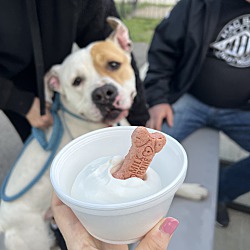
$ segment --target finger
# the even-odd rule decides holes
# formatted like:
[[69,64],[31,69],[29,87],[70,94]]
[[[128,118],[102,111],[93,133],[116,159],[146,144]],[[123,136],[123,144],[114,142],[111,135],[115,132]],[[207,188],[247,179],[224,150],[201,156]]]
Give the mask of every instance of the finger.
[[163,219],[146,235],[136,249],[137,250],[150,250],[154,249],[161,250],[166,250],[166,248],[167,248],[173,233],[177,227],[179,223],[178,220],[175,219],[171,217],[170,217]]
[[51,204],[52,208],[57,208],[55,207],[59,206],[63,204],[61,200],[57,197],[57,196],[53,191]]
[[161,118],[157,118],[156,120],[155,118],[155,129],[161,131],[162,125],[162,119]]
[[172,110],[168,113],[168,114],[166,118],[168,126],[171,127],[173,127],[173,123],[174,117]]
[[48,112],[48,114],[41,116],[41,126],[45,127],[46,128],[52,125],[53,125],[53,117],[50,112],[49,114]]
[[52,104],[48,102],[46,102],[45,106],[47,110],[50,110],[52,106]]
[[86,230],[81,224],[71,209],[59,200],[55,193],[53,193],[53,195],[51,205],[52,210],[54,218],[65,240],[69,250],[74,249],[79,249],[75,246],[79,246],[83,245],[83,239],[85,245],[88,246],[92,244],[93,240]]
[[147,121],[146,126],[146,127],[154,129],[153,128],[153,124],[151,119]]
[[53,116],[52,118],[51,114],[45,122],[45,126],[48,127],[52,126],[53,124]]
[[53,193],[52,204],[51,202],[52,208],[52,210],[54,217],[59,219],[59,223],[64,227],[62,228],[66,228],[66,226],[73,225],[77,222],[78,224],[78,220],[74,214],[71,209],[62,202],[60,200],[56,195],[57,194]]
[[71,235],[71,231],[76,225],[78,228],[79,221],[70,208],[60,201],[54,192],[51,204],[53,215],[58,225],[61,230],[65,235],[66,236]]
[[148,127],[154,129],[158,129],[156,127],[156,123],[154,118],[150,118],[150,120],[148,122]]
[[40,120],[39,123],[38,121],[36,125],[34,125],[32,126],[43,130],[46,131],[51,125],[49,122],[45,122]]

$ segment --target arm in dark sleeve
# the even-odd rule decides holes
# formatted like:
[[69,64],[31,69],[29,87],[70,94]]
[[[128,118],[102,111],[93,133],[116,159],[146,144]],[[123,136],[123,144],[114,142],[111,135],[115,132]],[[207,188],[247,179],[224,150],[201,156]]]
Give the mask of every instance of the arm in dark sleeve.
[[135,98],[132,106],[130,110],[129,115],[127,118],[131,125],[138,126],[145,126],[146,123],[149,118],[149,114],[147,109],[145,97],[145,93],[143,85],[140,78],[138,69],[135,61],[133,55],[132,56],[132,66],[134,70],[136,79],[136,84],[137,94]]
[[148,53],[148,60],[149,66],[147,74],[144,83],[146,97],[149,107],[162,103],[168,103],[168,96],[171,94],[172,82],[176,73],[178,68],[178,64],[182,55],[183,49],[186,26],[187,25],[185,20],[188,12],[187,3],[188,1],[183,0],[178,3],[167,18],[163,19],[161,23],[157,27],[154,34]]
[[0,90],[1,88],[0,95],[0,109],[5,110],[10,110],[14,112],[18,113],[24,116],[26,115],[30,108],[33,102],[34,98],[34,94],[30,93],[31,92],[22,91],[16,88],[12,81],[9,80],[4,78],[0,77]]

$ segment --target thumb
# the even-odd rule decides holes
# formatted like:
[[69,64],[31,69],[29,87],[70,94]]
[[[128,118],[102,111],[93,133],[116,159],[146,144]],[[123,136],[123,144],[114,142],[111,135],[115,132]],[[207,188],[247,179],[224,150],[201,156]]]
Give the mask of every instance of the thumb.
[[172,235],[179,223],[179,221],[171,217],[170,217],[162,219],[150,232],[149,231],[140,243],[136,249],[137,250],[166,250],[170,241]]

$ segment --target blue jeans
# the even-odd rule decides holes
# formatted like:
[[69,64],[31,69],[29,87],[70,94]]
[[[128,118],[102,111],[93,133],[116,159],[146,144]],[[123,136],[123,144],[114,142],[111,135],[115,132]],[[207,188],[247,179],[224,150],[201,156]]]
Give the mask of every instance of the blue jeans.
[[[164,121],[162,131],[174,137],[179,141],[181,141],[198,129],[202,127],[209,127],[223,132],[245,150],[249,152],[250,150],[250,111],[244,111],[236,109],[221,109],[212,107],[205,104],[188,94],[186,94],[173,105],[174,115],[174,125],[170,129]],[[231,201],[241,195],[250,191],[250,156],[241,160],[228,167],[222,169],[220,175],[218,200],[225,202]]]

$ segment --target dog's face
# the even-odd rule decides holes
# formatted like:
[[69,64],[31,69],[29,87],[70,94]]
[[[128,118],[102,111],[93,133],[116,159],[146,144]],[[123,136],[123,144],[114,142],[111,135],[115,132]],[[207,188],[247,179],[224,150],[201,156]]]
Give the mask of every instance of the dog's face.
[[66,58],[61,65],[53,66],[45,77],[45,81],[47,92],[47,96],[51,94],[51,90],[59,92],[62,100],[64,104],[69,110],[94,122],[102,122],[111,124],[119,120],[127,115],[136,94],[135,78],[133,70],[131,66],[130,47],[130,41],[127,34],[128,34],[126,27],[117,19],[112,18],[112,21],[115,26],[114,32],[106,40],[93,43],[88,46],[73,53]]

